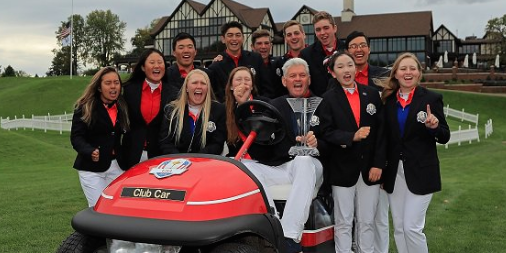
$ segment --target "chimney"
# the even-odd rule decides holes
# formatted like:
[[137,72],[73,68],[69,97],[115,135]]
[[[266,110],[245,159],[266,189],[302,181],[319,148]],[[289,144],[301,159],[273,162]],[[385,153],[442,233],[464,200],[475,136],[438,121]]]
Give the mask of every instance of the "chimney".
[[341,22],[351,22],[353,16],[355,15],[354,10],[354,0],[343,0],[343,9],[341,13]]

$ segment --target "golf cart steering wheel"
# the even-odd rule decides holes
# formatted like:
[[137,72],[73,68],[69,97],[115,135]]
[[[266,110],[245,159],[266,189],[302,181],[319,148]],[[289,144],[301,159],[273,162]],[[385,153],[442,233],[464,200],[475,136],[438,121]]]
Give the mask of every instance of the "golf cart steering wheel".
[[286,133],[285,124],[280,112],[273,106],[263,101],[257,100],[251,100],[242,104],[236,109],[235,118],[238,129],[244,136],[248,136],[252,130],[257,133],[254,143],[261,145],[273,145],[279,143],[284,137]]

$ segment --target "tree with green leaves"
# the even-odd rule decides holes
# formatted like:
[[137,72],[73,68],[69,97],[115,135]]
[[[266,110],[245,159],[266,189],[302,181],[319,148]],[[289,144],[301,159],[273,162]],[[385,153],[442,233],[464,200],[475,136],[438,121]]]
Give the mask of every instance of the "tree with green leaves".
[[5,69],[3,73],[2,72],[2,77],[15,77],[16,75],[16,73],[14,69],[11,65],[8,65]]
[[107,66],[111,64],[114,54],[119,53],[124,49],[124,41],[123,37],[126,27],[126,23],[121,21],[118,15],[114,14],[109,10],[106,11],[96,10],[86,16],[85,39],[89,62],[92,62],[99,66]]
[[499,54],[501,58],[502,63],[506,62],[506,14],[501,17],[495,18],[493,18],[487,22],[486,31],[491,37],[491,38],[499,42],[496,47],[495,50],[495,54]]
[[133,47],[132,52],[131,50],[130,55],[140,56],[141,53],[145,50],[145,46],[153,43],[152,38],[150,34],[152,29],[155,27],[159,20],[160,19],[154,19],[149,26],[147,26],[143,28],[138,28],[135,33],[134,37],[131,38],[130,41]]
[[53,49],[52,51],[54,55],[51,66],[46,74],[48,76],[52,76],[69,75],[70,73],[70,47],[62,47],[64,48],[57,49]]

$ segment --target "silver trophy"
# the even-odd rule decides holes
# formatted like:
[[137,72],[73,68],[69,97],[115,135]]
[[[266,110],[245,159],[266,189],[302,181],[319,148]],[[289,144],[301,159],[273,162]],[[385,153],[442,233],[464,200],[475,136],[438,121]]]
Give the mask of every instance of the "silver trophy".
[[[315,126],[319,124],[319,118],[313,115],[316,109],[319,105],[322,99],[323,98],[317,97],[312,97],[308,98],[287,98],[287,101],[291,107],[295,114],[295,118],[297,126],[297,132],[293,133],[297,136],[304,136],[308,133],[311,126]],[[289,155],[296,156],[318,156],[319,152],[317,148],[312,148],[307,145],[306,141],[300,142],[295,146],[291,147],[289,151]]]

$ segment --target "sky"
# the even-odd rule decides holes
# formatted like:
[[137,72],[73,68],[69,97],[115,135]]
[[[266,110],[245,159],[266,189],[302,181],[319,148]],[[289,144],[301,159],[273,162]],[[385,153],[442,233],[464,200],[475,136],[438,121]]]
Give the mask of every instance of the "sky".
[[[114,1],[92,0],[15,0],[1,6],[0,11],[0,65],[3,71],[9,64],[16,70],[21,70],[32,76],[36,74],[43,76],[48,70],[54,55],[51,50],[59,47],[56,36],[56,32],[61,25],[72,13],[85,17],[93,10],[109,10],[119,16],[120,20],[127,23],[124,40],[126,50],[131,50],[130,38],[134,36],[136,29],[148,26],[153,19],[171,15],[181,0],[126,0]],[[453,33],[460,38],[471,36],[483,37],[485,28],[488,20],[505,15],[504,0],[355,0],[354,7],[356,15],[421,11],[432,11],[434,30],[443,24]],[[313,0],[309,1],[297,0],[257,0],[253,1],[245,0],[234,0],[238,2],[254,8],[269,8],[275,22],[283,22],[291,19],[302,6],[306,5],[317,10],[324,10],[335,16],[340,16],[343,8],[343,0]],[[195,0],[207,5],[211,0]]]

